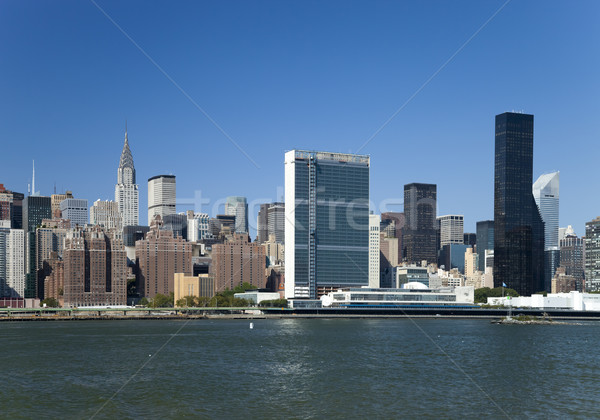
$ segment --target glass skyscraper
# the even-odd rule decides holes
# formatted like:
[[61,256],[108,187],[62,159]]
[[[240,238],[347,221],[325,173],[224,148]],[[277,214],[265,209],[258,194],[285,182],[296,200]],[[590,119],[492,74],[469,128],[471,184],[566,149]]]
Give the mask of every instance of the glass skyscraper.
[[478,270],[485,273],[485,249],[494,250],[494,220],[487,220],[485,221],[480,221],[476,223],[476,234],[477,238],[476,243],[478,258]]
[[369,156],[337,153],[294,150],[285,153],[285,298],[315,298],[337,287],[368,286],[369,254],[369,173],[370,161]]
[[514,289],[521,295],[528,296],[534,293],[545,290],[544,277],[544,224],[532,193],[533,145],[533,115],[506,112],[495,117],[495,168],[494,191],[494,286],[499,287],[505,284]]
[[533,185],[532,191],[544,223],[544,229],[545,249],[544,253],[545,263],[545,273],[544,278],[546,291],[550,291],[552,279],[560,263],[560,253],[558,233],[559,225],[559,171],[554,173],[544,174],[539,177]]
[[433,184],[412,183],[404,186],[404,213],[406,222],[403,232],[403,260],[412,263],[420,264],[424,259],[429,263],[433,263],[437,262],[437,236],[438,232],[436,219],[437,209],[437,186]]

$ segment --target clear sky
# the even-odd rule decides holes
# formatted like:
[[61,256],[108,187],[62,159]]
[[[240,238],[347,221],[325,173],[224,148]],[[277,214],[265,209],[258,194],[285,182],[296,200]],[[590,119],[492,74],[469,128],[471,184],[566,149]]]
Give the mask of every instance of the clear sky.
[[[36,163],[36,189],[45,195],[70,189],[78,199],[113,199],[126,121],[140,189],[140,222],[147,223],[147,178],[159,174],[176,174],[178,202],[204,202],[200,210],[216,215],[215,205],[229,195],[245,195],[251,203],[279,200],[284,193],[283,152],[296,148],[370,154],[371,158],[371,199],[378,214],[387,203],[397,202],[387,210],[402,210],[403,185],[414,181],[438,184],[438,214],[465,214],[465,231],[474,231],[477,220],[493,219],[494,115],[517,109],[535,115],[534,180],[542,173],[560,170],[560,226],[573,225],[578,235],[584,234],[584,223],[600,215],[598,156],[600,109],[600,1],[553,2],[526,0],[422,1],[108,1],[39,1],[1,0],[0,5],[0,182],[13,191],[27,192],[33,158]],[[361,150],[361,146],[418,91],[412,100]]]

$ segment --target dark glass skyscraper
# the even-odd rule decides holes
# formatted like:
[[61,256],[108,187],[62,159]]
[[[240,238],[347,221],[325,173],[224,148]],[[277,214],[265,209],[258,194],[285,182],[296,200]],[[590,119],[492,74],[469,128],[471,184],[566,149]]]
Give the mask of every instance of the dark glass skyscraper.
[[403,260],[412,263],[419,263],[424,260],[430,263],[437,262],[437,227],[436,214],[437,186],[434,184],[411,183],[404,186],[404,212],[406,224],[404,228],[403,239]]
[[522,295],[529,295],[544,290],[544,225],[532,193],[533,145],[533,115],[514,113],[506,113],[495,116],[495,170],[494,193],[494,286],[499,287],[505,284]]
[[25,290],[24,293],[26,298],[34,298],[38,297],[37,277],[36,270],[37,266],[36,261],[37,252],[36,247],[36,227],[41,225],[43,219],[51,219],[51,198],[43,196],[27,196],[23,202],[23,215],[22,224],[25,232],[26,262],[25,266],[26,276]]
[[485,221],[480,221],[476,223],[477,248],[478,260],[478,270],[485,273],[485,250],[487,249],[494,250],[494,220],[487,220]]

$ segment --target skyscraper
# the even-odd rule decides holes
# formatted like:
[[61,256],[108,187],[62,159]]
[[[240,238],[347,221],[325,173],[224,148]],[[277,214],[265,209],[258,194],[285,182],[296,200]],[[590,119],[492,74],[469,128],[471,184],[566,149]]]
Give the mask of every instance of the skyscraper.
[[78,226],[84,227],[88,224],[89,220],[88,215],[88,203],[86,199],[68,198],[62,201],[61,201],[59,206],[60,212],[62,218],[70,220],[72,228]]
[[225,214],[235,216],[235,233],[248,233],[248,206],[246,198],[247,197],[231,196],[227,197],[225,205]]
[[440,237],[440,250],[444,245],[455,244],[464,244],[464,215],[445,215],[437,217],[437,219]]
[[38,297],[36,267],[37,269],[36,232],[37,226],[42,226],[42,219],[51,219],[51,197],[37,196],[27,196],[23,202],[23,226],[25,237],[24,241],[26,262],[25,265],[26,278],[24,298],[34,298]]
[[506,113],[495,116],[495,171],[494,194],[494,268],[493,272],[495,288],[505,284],[525,296],[545,290],[544,277],[544,224],[532,193],[533,143],[533,115],[514,113]]
[[544,223],[544,238],[545,242],[544,259],[545,270],[544,275],[545,287],[547,291],[556,270],[560,264],[560,253],[558,233],[559,229],[559,172],[555,172],[540,176],[533,185],[532,191],[537,205]]
[[20,229],[0,228],[0,297],[8,297],[15,298],[24,297],[25,285],[24,262],[25,261],[24,254],[24,232]]
[[158,175],[148,179],[148,224],[153,220],[155,215],[160,215],[164,222],[165,216],[175,214],[176,212],[176,177],[173,175]]
[[92,207],[90,207],[90,224],[103,226],[107,230],[111,229],[122,230],[123,227],[119,210],[118,203],[111,201],[102,201],[98,199],[94,203]]
[[268,210],[272,203],[265,203],[260,205],[257,217],[257,237],[256,241],[259,243],[263,243],[267,241],[269,237],[268,222]]
[[285,153],[285,298],[315,298],[338,287],[357,287],[369,285],[369,172],[370,160],[369,156],[338,153],[294,150]]
[[125,131],[125,140],[118,168],[118,181],[115,187],[115,200],[118,206],[121,219],[122,226],[135,225],[139,225],[139,195],[138,186],[136,183],[136,172],[134,166],[134,162],[128,141],[127,130]]
[[433,263],[437,261],[437,225],[436,220],[437,190],[437,186],[433,184],[412,183],[404,186],[404,213],[406,223],[403,232],[403,260],[412,263],[420,264],[424,260],[429,263]]
[[476,223],[476,233],[477,239],[476,239],[478,259],[478,270],[485,273],[485,250],[494,250],[494,220],[487,220],[485,221],[480,221]]
[[586,223],[586,232],[584,241],[585,263],[585,292],[600,292],[600,217],[596,217],[595,219]]
[[268,235],[275,235],[275,239],[277,243],[283,244],[285,239],[284,237],[285,221],[285,207],[284,203],[272,203],[268,209],[267,213],[268,215]]
[[380,257],[381,245],[380,247],[381,240],[380,229],[381,217],[380,215],[370,214],[369,217],[369,278],[368,285],[372,288],[380,288]]

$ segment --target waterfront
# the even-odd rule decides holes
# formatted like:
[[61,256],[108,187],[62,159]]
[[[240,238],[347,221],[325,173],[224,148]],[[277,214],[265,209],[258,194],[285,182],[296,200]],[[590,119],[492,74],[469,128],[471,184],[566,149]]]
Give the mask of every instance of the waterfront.
[[188,416],[208,418],[352,418],[364,417],[495,418],[591,418],[597,416],[596,398],[600,385],[596,378],[600,363],[596,355],[600,342],[600,323],[579,321],[577,325],[493,325],[487,320],[449,319],[253,319],[254,329],[249,329],[249,320],[112,321],[48,322],[13,322],[0,325],[0,359],[3,369],[3,385],[0,389],[3,418],[61,417],[70,418],[106,418],[174,418]]

